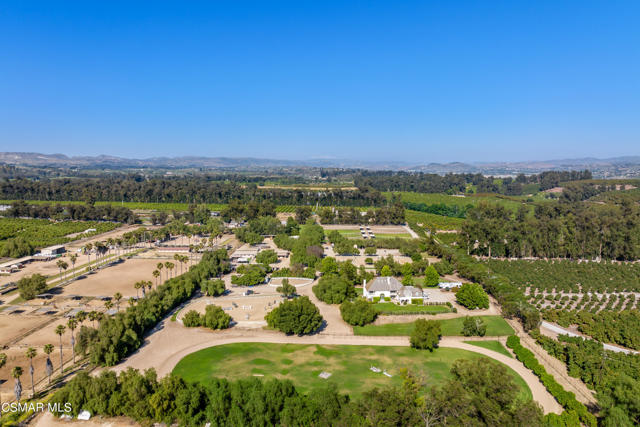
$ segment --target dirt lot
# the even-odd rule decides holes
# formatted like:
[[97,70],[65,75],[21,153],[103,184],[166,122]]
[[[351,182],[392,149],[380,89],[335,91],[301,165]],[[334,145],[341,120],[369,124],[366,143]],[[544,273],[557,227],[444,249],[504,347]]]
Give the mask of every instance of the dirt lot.
[[[95,274],[89,275],[84,279],[78,280],[63,288],[62,295],[103,296],[111,296],[118,291],[123,295],[124,299],[141,294],[140,290],[137,293],[134,287],[134,283],[141,280],[150,280],[154,282],[152,273],[159,261],[156,259],[145,259],[133,258],[127,260],[120,264],[100,270]],[[167,272],[162,271],[163,279]]]
[[12,315],[0,314],[0,343],[4,345],[13,341],[27,332],[39,326],[44,324],[51,319],[49,316]]
[[[181,320],[185,313],[190,310],[195,310],[203,314],[206,306],[212,304],[222,307],[226,313],[230,315],[235,322],[237,322],[239,327],[261,327],[267,324],[264,317],[270,310],[280,304],[283,298],[275,292],[274,288],[270,287],[265,287],[265,293],[261,294],[242,296],[241,291],[232,294],[227,296],[217,297],[205,297],[199,298],[181,310],[177,318]],[[271,294],[266,293],[271,290]]]

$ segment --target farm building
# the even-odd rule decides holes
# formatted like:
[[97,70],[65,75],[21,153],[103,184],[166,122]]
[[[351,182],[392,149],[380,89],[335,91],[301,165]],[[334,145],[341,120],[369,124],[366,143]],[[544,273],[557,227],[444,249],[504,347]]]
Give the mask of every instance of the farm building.
[[66,252],[64,245],[57,245],[48,247],[42,249],[38,255],[44,257],[56,257]]

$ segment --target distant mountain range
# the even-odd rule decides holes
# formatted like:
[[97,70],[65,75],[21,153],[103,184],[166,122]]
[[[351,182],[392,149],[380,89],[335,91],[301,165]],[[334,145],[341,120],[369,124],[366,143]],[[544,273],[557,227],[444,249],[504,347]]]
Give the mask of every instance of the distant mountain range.
[[70,157],[63,154],[49,154],[18,152],[0,152],[0,164],[42,167],[85,168],[160,168],[175,169],[190,168],[256,170],[270,168],[316,167],[337,168],[356,168],[374,170],[390,170],[417,171],[440,174],[453,173],[481,173],[487,175],[515,175],[519,173],[531,174],[551,170],[567,170],[590,169],[596,177],[612,178],[617,177],[640,177],[640,156],[629,156],[604,159],[586,158],[538,161],[459,163],[461,162],[418,164],[409,162],[391,161],[362,161],[342,159],[279,160],[275,159],[216,157],[158,157],[143,159],[131,159],[107,155],[91,156],[76,156]]

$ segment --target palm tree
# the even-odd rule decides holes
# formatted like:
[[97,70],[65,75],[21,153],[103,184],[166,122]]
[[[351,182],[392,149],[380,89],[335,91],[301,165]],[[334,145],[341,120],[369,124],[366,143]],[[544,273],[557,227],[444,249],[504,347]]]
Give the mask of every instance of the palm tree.
[[107,311],[111,310],[111,309],[113,306],[113,302],[110,300],[106,300],[104,304]]
[[78,256],[77,254],[71,254],[70,257],[69,256],[72,266],[72,270],[76,269],[75,268],[75,264],[77,260]]
[[13,368],[12,373],[12,377],[16,379],[14,390],[17,402],[18,400],[19,402],[22,394],[22,385],[20,379],[20,378],[23,373],[23,371],[21,367],[17,366]]
[[44,352],[47,356],[45,370],[46,368],[46,373],[49,379],[49,385],[51,382],[51,376],[53,372],[53,366],[50,358],[50,354],[54,351],[54,346],[51,344],[46,344],[44,347]]
[[55,330],[55,332],[60,338],[60,358],[61,374],[62,376],[63,368],[63,353],[62,340],[62,336],[67,328],[63,325],[58,325]]
[[90,271],[91,264],[90,257],[93,247],[92,243],[87,243],[84,247],[84,252],[87,256],[88,260],[88,267]]
[[59,273],[61,277],[62,275],[62,266],[64,263],[65,262],[61,259],[59,259],[56,263],[56,265],[59,269]]
[[156,289],[157,289],[158,283],[158,278],[160,275],[160,271],[156,269],[152,273],[153,277],[154,277]]
[[128,301],[131,308],[132,307],[135,305],[135,304],[137,300],[135,298],[131,297],[130,297]]
[[95,322],[97,319],[97,312],[94,310],[93,310],[88,313],[88,318],[92,323],[92,325],[95,329]]
[[34,357],[35,357],[37,353],[35,349],[31,347],[30,347],[26,350],[25,354],[28,359],[29,357],[30,365],[30,373],[32,389],[32,398],[35,397],[34,376],[34,369],[32,361]]
[[[176,253],[173,258],[177,263],[180,263],[181,257],[180,255]],[[182,264],[180,264],[181,271],[180,274],[182,274]]]
[[134,287],[136,290],[136,296],[138,299],[139,295],[139,290],[142,286],[141,282],[139,281],[134,283]]
[[172,272],[175,266],[174,263],[170,262],[169,262],[165,264],[167,265],[166,266],[170,273],[171,272]]
[[164,264],[161,262],[159,262],[156,267],[157,267],[158,270],[161,274],[162,269],[164,268]]
[[169,266],[173,264],[172,263],[168,261],[164,263],[165,267],[165,268],[167,272],[167,278],[166,280],[170,279],[169,278],[170,268]]
[[[0,369],[6,365],[7,359],[7,355],[4,353],[0,353]],[[0,395],[0,408],[2,407],[1,396],[1,392]]]
[[116,292],[114,295],[113,299],[115,300],[117,311],[119,311],[119,305],[120,301],[122,298],[123,297],[121,293],[120,292]]
[[[186,266],[188,263],[189,259],[190,258],[185,255],[182,255],[180,261],[180,262]],[[181,271],[182,273],[182,268]]]
[[73,364],[75,364],[75,342],[74,331],[76,328],[78,323],[76,319],[72,317],[68,321],[67,325],[71,332],[71,338],[72,356]]
[[61,266],[63,270],[64,274],[63,279],[66,280],[66,270],[67,270],[69,266],[67,262],[63,261],[62,260]]
[[76,314],[76,318],[78,321],[80,325],[87,319],[87,314],[86,312],[81,310]]

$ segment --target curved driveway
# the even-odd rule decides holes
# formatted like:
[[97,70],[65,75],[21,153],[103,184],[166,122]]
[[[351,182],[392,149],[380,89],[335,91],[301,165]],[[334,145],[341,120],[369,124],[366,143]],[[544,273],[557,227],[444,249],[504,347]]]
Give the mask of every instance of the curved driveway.
[[[227,330],[214,332],[198,328],[185,328],[177,322],[165,320],[158,326],[157,331],[146,338],[144,346],[112,370],[121,371],[129,367],[140,369],[155,368],[160,377],[169,374],[180,360],[188,354],[211,346],[243,342],[294,343],[299,344],[346,345],[409,346],[409,337],[376,337],[323,333],[307,336],[288,336],[278,332],[260,329],[242,329],[232,328]],[[439,346],[457,348],[485,355],[510,367],[525,380],[532,392],[533,397],[542,407],[545,413],[553,412],[560,413],[562,409],[533,373],[516,360],[499,353],[462,342],[464,337],[443,337]]]

